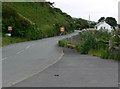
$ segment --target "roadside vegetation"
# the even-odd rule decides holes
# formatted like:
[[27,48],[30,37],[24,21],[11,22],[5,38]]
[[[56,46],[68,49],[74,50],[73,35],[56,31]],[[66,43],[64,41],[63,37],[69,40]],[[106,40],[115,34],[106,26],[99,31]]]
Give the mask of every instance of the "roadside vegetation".
[[[89,31],[84,31],[79,33],[80,39],[80,41],[79,42],[75,44],[68,42],[65,40],[60,40],[59,42],[59,46],[66,47],[67,43],[71,44],[76,46],[76,50],[82,54],[88,54],[93,56],[97,56],[103,59],[107,59],[120,60],[120,39],[118,35],[119,32],[118,31],[114,31],[110,33],[106,31],[101,30],[97,31],[91,31],[87,30]],[[112,42],[112,46],[113,47],[109,48],[109,40],[113,41]]]
[[[60,28],[61,26],[65,27],[65,32],[62,34],[67,34],[73,32],[73,21],[71,16],[66,13],[62,12],[59,8],[55,8],[51,2],[3,2],[2,5],[2,15],[3,13],[2,22],[2,32],[3,42],[3,46],[5,45],[9,45],[9,44],[18,42],[41,39],[43,38],[56,36],[60,35]],[[12,32],[8,31],[8,26],[12,26],[13,28]],[[5,33],[11,33],[11,37],[6,37]],[[15,38],[17,39],[14,39]],[[13,40],[15,41],[12,41]]]
[[90,28],[94,28],[94,27],[96,24],[96,22],[92,21],[88,21],[84,19],[80,18],[73,18],[74,24],[74,28],[77,29],[81,30],[84,29]]
[[28,40],[24,38],[25,39],[23,39],[16,37],[6,37],[8,36],[2,38],[3,42],[2,40],[2,46],[4,46],[16,43],[28,41]]

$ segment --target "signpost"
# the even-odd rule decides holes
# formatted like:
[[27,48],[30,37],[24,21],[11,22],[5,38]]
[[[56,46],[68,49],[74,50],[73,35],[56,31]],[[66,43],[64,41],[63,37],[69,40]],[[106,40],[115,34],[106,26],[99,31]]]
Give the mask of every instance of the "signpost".
[[11,31],[12,31],[12,26],[8,26],[8,30]]
[[59,35],[63,35],[62,34],[65,30],[65,28],[64,27],[60,27],[60,30],[61,34]]
[[63,32],[64,32],[65,28],[64,27],[60,27],[60,31]]
[[13,26],[8,26],[8,31],[10,31],[10,33],[6,35],[11,36],[11,31],[13,30],[12,27]]

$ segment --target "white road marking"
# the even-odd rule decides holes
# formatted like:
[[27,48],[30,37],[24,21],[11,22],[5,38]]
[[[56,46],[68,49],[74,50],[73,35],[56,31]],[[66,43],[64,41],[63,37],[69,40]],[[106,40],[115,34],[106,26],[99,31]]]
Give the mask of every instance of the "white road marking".
[[18,83],[24,81],[24,80],[29,78],[35,75],[36,75],[41,72],[48,68],[56,63],[60,60],[61,60],[64,55],[63,49],[62,48],[62,52],[60,56],[55,58],[56,59],[58,60],[56,60],[52,63],[43,68],[42,70],[32,74],[29,76],[23,77],[22,79],[12,83],[7,85],[7,87],[9,87],[13,86]]
[[2,58],[2,61],[8,58],[9,57],[4,57],[6,58]]
[[31,46],[29,45],[25,48],[27,49]]
[[36,44],[35,43],[33,44],[32,45],[32,46]]
[[18,52],[15,54],[19,54],[23,52],[25,50],[22,50]]

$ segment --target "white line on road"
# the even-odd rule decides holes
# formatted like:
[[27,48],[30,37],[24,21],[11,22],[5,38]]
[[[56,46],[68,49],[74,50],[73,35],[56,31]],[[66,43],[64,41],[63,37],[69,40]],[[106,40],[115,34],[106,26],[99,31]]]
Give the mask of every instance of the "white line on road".
[[34,46],[36,44],[34,43],[31,45]]
[[25,50],[22,50],[18,52],[15,54],[19,54],[23,52]]
[[13,84],[11,84],[6,87],[10,87],[20,82],[24,81],[24,80],[29,78],[35,75],[36,75],[41,72],[48,68],[59,61],[60,60],[61,60],[64,55],[63,49],[62,48],[62,52],[60,56],[55,58],[56,59],[58,60],[56,60],[52,63],[43,68],[42,70],[32,74],[29,76],[27,76],[23,78],[22,79],[12,83]]
[[25,48],[27,49],[31,46],[29,45]]
[[9,57],[4,57],[6,58],[2,58],[2,61],[8,58]]

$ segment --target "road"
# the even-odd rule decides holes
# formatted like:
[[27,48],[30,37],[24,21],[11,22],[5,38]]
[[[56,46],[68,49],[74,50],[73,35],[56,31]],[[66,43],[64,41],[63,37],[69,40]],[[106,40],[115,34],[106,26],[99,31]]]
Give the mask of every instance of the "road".
[[65,53],[62,59],[55,64],[48,68],[42,72],[37,74],[34,76],[16,84],[13,86],[11,87],[118,87],[118,64],[116,61],[110,60],[104,60],[97,57],[86,55],[81,55],[77,52],[75,50],[67,49],[69,48],[64,48],[64,53]]
[[2,48],[2,76],[3,80],[2,85],[4,87],[8,87],[19,82],[28,78],[44,70],[58,61],[63,55],[62,49],[57,46],[57,41],[64,38],[70,37],[74,35],[78,34],[77,30],[76,32],[68,35],[55,37],[47,38],[41,40],[25,42],[21,43],[19,43],[7,46]]

